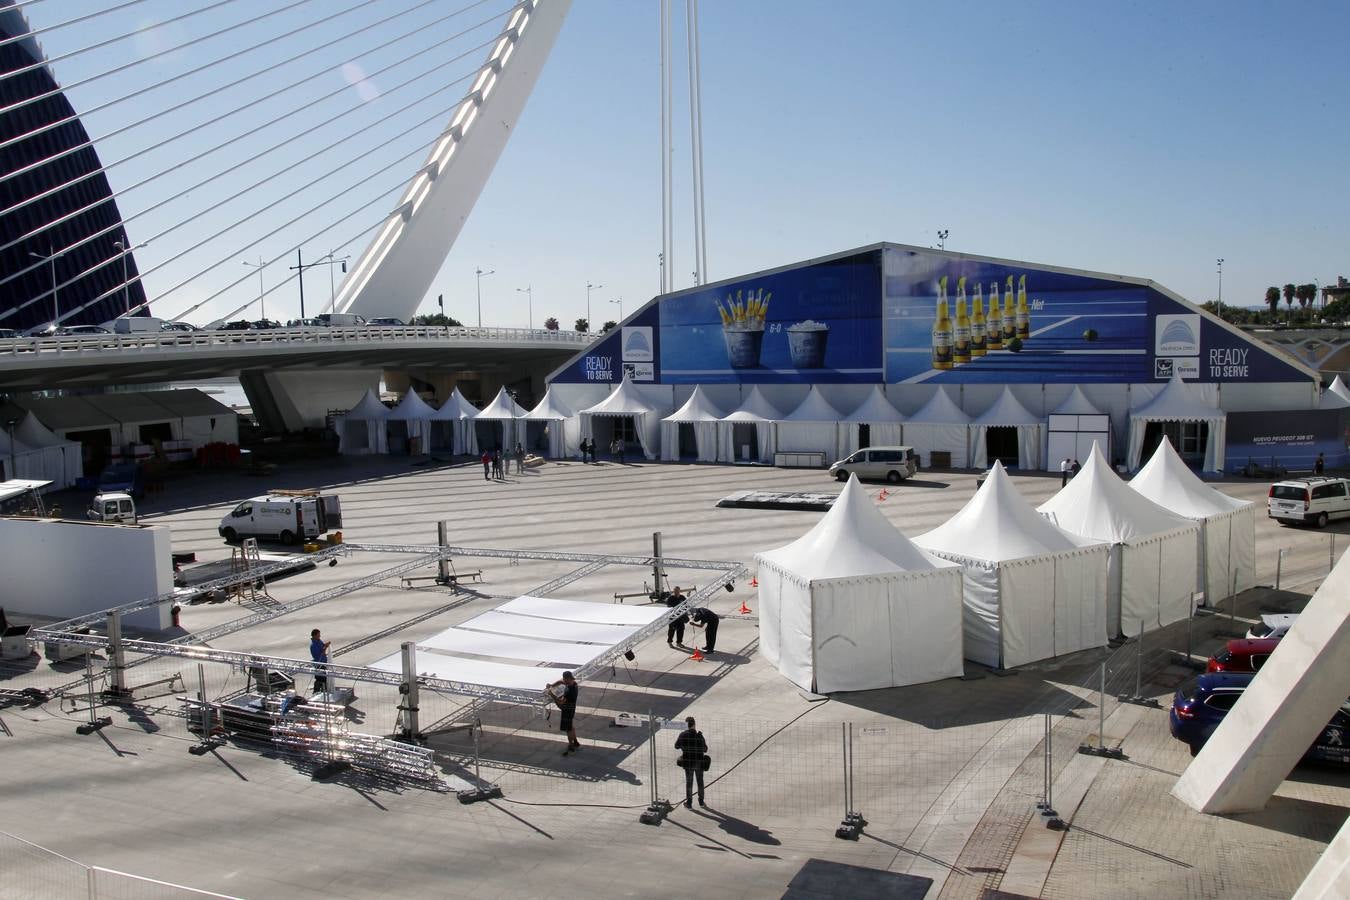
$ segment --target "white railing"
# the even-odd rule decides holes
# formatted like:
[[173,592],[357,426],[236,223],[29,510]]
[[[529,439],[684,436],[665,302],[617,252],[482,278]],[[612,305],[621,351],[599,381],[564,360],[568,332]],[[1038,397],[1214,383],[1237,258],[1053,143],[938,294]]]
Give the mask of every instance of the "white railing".
[[538,345],[563,345],[580,350],[600,335],[573,331],[488,327],[400,326],[322,327],[139,333],[135,334],[106,334],[0,339],[0,357],[37,354],[41,356],[117,352],[138,352],[208,348],[229,349],[234,352],[252,347],[308,347],[342,345],[364,345],[397,342],[466,343],[492,342],[519,346]]
[[90,866],[5,832],[0,832],[0,898],[69,898],[86,896],[92,900],[99,898],[136,898],[140,900],[203,898],[221,898],[237,900],[228,896],[97,866]]

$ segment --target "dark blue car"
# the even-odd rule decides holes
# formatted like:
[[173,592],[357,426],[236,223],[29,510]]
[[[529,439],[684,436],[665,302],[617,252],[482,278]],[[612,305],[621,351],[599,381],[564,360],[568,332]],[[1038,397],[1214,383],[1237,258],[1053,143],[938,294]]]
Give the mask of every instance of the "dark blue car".
[[[1192,756],[1196,755],[1254,678],[1256,673],[1235,673],[1217,672],[1200,675],[1182,684],[1177,690],[1169,716],[1171,733],[1173,737],[1189,745]],[[1342,705],[1305,755],[1304,760],[1350,764],[1350,700]]]
[[124,492],[137,499],[143,498],[145,493],[143,468],[138,464],[133,462],[115,463],[106,467],[100,475],[97,489],[101,492]]

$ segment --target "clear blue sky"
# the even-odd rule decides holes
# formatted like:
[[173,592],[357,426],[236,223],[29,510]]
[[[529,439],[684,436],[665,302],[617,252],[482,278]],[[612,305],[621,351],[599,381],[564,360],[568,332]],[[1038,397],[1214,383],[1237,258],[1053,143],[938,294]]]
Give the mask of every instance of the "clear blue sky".
[[[955,2],[945,4],[726,0],[700,6],[709,276],[723,278],[882,240],[932,246],[937,228],[949,229],[948,249],[1151,278],[1197,302],[1215,298],[1215,258],[1224,256],[1224,301],[1257,306],[1266,286],[1350,276],[1350,226],[1347,222],[1350,70],[1333,52],[1350,28],[1350,4],[1323,1],[1279,6],[1254,2],[1108,4]],[[478,66],[484,51],[398,92],[392,86],[432,63],[430,54],[374,80],[382,96],[362,104],[353,88],[292,113],[304,100],[343,86],[341,66],[353,62],[369,72],[458,29],[428,22],[463,5],[446,0],[382,26],[369,23],[412,6],[415,0],[389,0],[87,118],[95,136],[367,22],[359,38],[98,144],[106,164],[320,67],[324,78],[112,170],[115,189],[153,178],[122,201],[128,216],[340,110],[361,107],[341,122],[130,222],[131,237],[141,242],[195,213],[200,219],[156,237],[137,257],[147,269],[207,238],[205,245],[146,277],[159,314],[175,313],[248,274],[239,259],[280,256],[303,239],[308,260],[380,220],[395,201],[390,196],[312,240],[331,221],[406,183],[463,87],[451,88],[377,127],[374,120]],[[576,0],[525,114],[422,309],[434,312],[436,293],[445,293],[447,312],[473,323],[475,266],[497,271],[482,282],[485,324],[526,325],[526,285],[533,286],[535,324],[554,314],[567,325],[585,312],[587,280],[605,286],[592,294],[594,324],[637,309],[659,287],[660,209],[657,0]],[[359,2],[315,0],[248,29],[70,90],[79,110]],[[144,52],[278,8],[262,0],[241,1],[100,51],[53,63],[67,85]],[[676,284],[688,287],[692,266],[685,74],[676,72]],[[181,12],[184,5],[150,0],[122,14],[40,36],[49,57]],[[25,8],[35,29],[102,7],[93,0],[46,0]],[[203,323],[257,294],[254,276],[188,318]],[[273,116],[281,123],[193,164],[183,160]],[[299,315],[293,283],[266,298],[270,318]],[[279,169],[353,130],[358,138],[290,172]],[[305,276],[309,311],[328,296],[328,277],[320,269]],[[508,9],[505,0],[490,0],[456,20],[464,26]],[[491,37],[487,26],[439,51],[437,62]],[[331,205],[249,248],[248,243],[330,197]],[[421,24],[416,40],[378,53],[363,49]],[[357,163],[307,188],[303,183],[352,158]],[[385,149],[374,146],[422,119],[431,119]],[[278,176],[233,202],[227,196],[274,172]],[[264,272],[269,286],[288,273],[279,262]],[[259,208],[298,187],[297,196],[264,213]],[[678,6],[677,48],[684,49],[683,8]],[[360,253],[364,237],[338,252]]]

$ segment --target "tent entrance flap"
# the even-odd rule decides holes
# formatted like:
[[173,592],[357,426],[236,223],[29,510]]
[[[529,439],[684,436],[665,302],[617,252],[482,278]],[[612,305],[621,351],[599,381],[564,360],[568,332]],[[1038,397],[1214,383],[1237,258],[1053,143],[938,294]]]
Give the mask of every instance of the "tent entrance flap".
[[734,460],[741,462],[753,462],[759,459],[758,444],[758,432],[756,424],[739,422],[734,424],[732,431],[732,437],[734,452]]
[[1207,443],[1209,438],[1209,425],[1204,422],[1160,421],[1151,421],[1146,424],[1144,435],[1143,456],[1152,456],[1165,436],[1183,459],[1191,468],[1197,468],[1203,465]]
[[1014,426],[990,426],[985,429],[986,455],[990,465],[997,459],[1006,467],[1020,467],[1018,429]]
[[683,459],[698,458],[698,449],[694,425],[690,423],[678,423],[678,458]]

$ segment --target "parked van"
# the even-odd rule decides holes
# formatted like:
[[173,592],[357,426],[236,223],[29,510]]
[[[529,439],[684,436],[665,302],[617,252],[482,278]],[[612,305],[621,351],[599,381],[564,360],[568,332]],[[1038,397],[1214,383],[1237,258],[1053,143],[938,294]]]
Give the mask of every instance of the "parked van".
[[138,520],[134,500],[128,493],[100,493],[94,497],[87,511],[87,516],[90,520],[113,523],[136,524]]
[[116,334],[158,333],[163,330],[163,319],[147,316],[124,316],[113,320],[111,330]]
[[322,495],[315,491],[275,491],[266,495],[251,498],[242,502],[221,520],[218,527],[219,534],[230,543],[244,537],[255,537],[279,540],[283,544],[291,545],[300,540],[310,540],[342,526],[339,498],[335,495]]
[[1344,478],[1328,476],[1317,476],[1280,481],[1272,485],[1268,492],[1268,516],[1283,524],[1296,523],[1314,524],[1318,528],[1325,527],[1330,520],[1350,516],[1350,481]]
[[893,483],[899,482],[914,475],[919,467],[919,455],[909,446],[879,446],[861,449],[830,466],[829,472],[840,481],[846,481],[850,474],[856,474],[859,479],[885,479]]
[[347,314],[331,313],[318,315],[314,319],[317,325],[332,327],[361,327],[367,324],[364,317],[356,314]]

